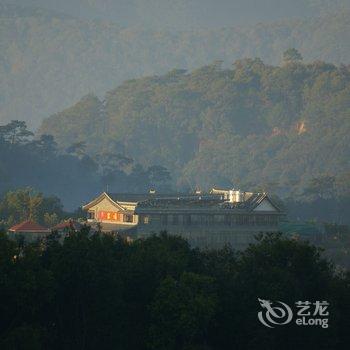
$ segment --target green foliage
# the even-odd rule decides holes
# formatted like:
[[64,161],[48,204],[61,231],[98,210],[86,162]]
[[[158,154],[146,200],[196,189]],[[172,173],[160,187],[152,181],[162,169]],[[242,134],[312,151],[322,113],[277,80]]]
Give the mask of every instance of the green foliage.
[[[347,349],[349,338],[346,319],[350,309],[349,298],[349,276],[337,273],[332,265],[322,258],[318,249],[304,242],[284,238],[277,234],[264,235],[244,252],[237,253],[227,246],[221,250],[198,251],[190,248],[185,240],[164,233],[145,239],[127,243],[119,237],[89,233],[89,228],[85,227],[80,231],[69,234],[61,244],[52,237],[45,246],[32,244],[21,247],[1,233],[0,238],[0,299],[7,302],[0,303],[0,345],[2,349],[126,349],[130,350],[155,349],[262,349],[294,349],[298,347],[326,349]],[[326,300],[330,302],[330,326],[327,330],[320,327],[299,327],[292,324],[270,330],[260,324],[256,315],[260,308],[258,298],[283,301],[291,305],[298,300]]]
[[[1,85],[0,90],[1,102],[0,123],[5,123],[13,119],[25,120],[33,127],[37,127],[43,118],[65,108],[92,91],[99,95],[128,79],[151,74],[161,74],[175,67],[189,69],[208,64],[218,59],[229,65],[232,61],[246,57],[260,57],[270,64],[277,64],[280,60],[281,52],[297,44],[299,50],[307,61],[318,59],[336,63],[349,63],[348,33],[349,29],[349,11],[333,12],[340,7],[334,5],[334,1],[327,1],[326,7],[323,0],[316,8],[327,9],[322,17],[317,17],[321,12],[308,5],[309,15],[316,17],[298,20],[284,20],[271,23],[267,22],[254,25],[249,21],[238,24],[242,19],[241,11],[234,9],[221,12],[227,19],[226,25],[220,24],[219,28],[190,30],[194,23],[194,17],[199,13],[204,14],[208,21],[220,16],[214,15],[222,7],[215,4],[215,9],[205,12],[203,2],[190,12],[194,15],[175,15],[173,1],[160,1],[152,6],[139,0],[139,18],[135,23],[138,27],[125,27],[109,21],[90,21],[54,14],[50,16],[39,11],[23,11],[13,14],[1,10],[0,27],[1,32],[0,43],[2,58],[0,66]],[[166,23],[169,27],[169,16],[177,22],[182,21],[181,30],[172,31],[168,29],[147,29],[142,23],[147,13],[153,18],[150,8],[170,13],[166,16],[160,15],[152,24]],[[270,19],[271,0],[267,6],[262,5],[262,1],[254,1],[254,9],[261,5],[261,11]],[[120,14],[123,7],[109,13],[118,14],[121,22],[127,17]],[[241,1],[239,8],[253,6],[251,1]],[[179,11],[186,7],[185,2],[181,0],[177,5]],[[285,1],[291,12],[298,4],[289,5],[290,1]],[[260,12],[247,10],[245,15]],[[96,120],[90,126],[100,127]],[[281,8],[280,1],[275,1],[276,7]],[[97,13],[102,7],[96,2]],[[80,8],[87,8],[85,2]],[[74,6],[70,2],[67,8]],[[231,16],[237,16],[235,21]],[[109,1],[109,5],[115,2]]]
[[25,143],[28,139],[30,137],[34,135],[32,132],[28,131],[26,126],[26,122],[22,121],[14,120],[15,121],[11,121],[8,125],[0,126],[0,138],[1,142],[7,142],[11,144],[12,145]]
[[297,50],[294,48],[288,48],[283,54],[283,61],[286,63],[302,61],[303,58],[302,57],[298,50]]
[[[336,347],[337,337],[331,329],[323,333],[308,329],[301,329],[293,324],[289,330],[279,328],[276,333],[268,333],[255,322],[256,318],[254,299],[258,297],[271,300],[284,300],[287,304],[292,305],[298,300],[329,300],[334,303],[333,292],[337,277],[332,277],[332,266],[326,261],[322,259],[318,249],[303,242],[286,239],[277,234],[270,234],[259,238],[259,243],[251,246],[238,257],[236,274],[227,274],[226,279],[227,288],[234,288],[234,298],[228,291],[223,291],[223,301],[221,317],[226,320],[217,334],[218,340],[223,339],[221,343],[223,348],[241,348],[246,349],[257,348],[279,348],[294,349],[300,346],[311,349],[316,341],[320,348],[326,349]],[[335,322],[337,315],[333,314],[331,322]],[[292,332],[295,337],[289,337]],[[245,315],[238,318],[237,315]],[[237,335],[237,329],[241,329]]]
[[0,327],[1,331],[0,342],[0,348],[5,349],[44,349],[47,333],[46,327],[43,322],[47,314],[47,309],[54,297],[54,281],[52,277],[52,273],[43,266],[41,259],[41,246],[28,246],[23,249],[13,241],[9,241],[2,232],[0,235],[1,259],[0,272],[2,276],[0,282],[0,297],[2,301],[0,304]]
[[331,224],[327,223],[329,224],[325,224],[325,233],[322,238],[317,243],[315,239],[311,241],[323,248],[326,256],[330,258],[340,269],[345,268],[349,270],[350,268],[350,227],[345,225]]
[[[200,187],[206,189],[216,186],[233,186],[237,188],[273,191],[281,196],[311,200],[347,197],[350,149],[348,139],[349,129],[350,70],[345,66],[337,66],[317,61],[307,64],[296,62],[277,67],[264,64],[260,59],[246,59],[236,61],[231,69],[221,69],[218,61],[188,73],[181,71],[172,71],[166,75],[149,77],[126,82],[105,95],[103,122],[105,133],[98,126],[92,130],[85,125],[94,125],[97,118],[90,100],[83,99],[74,106],[44,121],[40,129],[41,133],[52,133],[61,147],[72,141],[72,135],[86,144],[86,151],[90,154],[121,154],[148,168],[154,164],[165,166],[169,170],[179,189]],[[289,54],[294,61],[299,57],[298,52],[292,49]],[[156,178],[151,174],[151,184]],[[157,176],[163,177],[161,170]],[[110,162],[114,157],[108,156]]]
[[168,277],[162,281],[155,295],[154,301],[151,305],[151,310],[152,326],[150,330],[150,348],[155,349],[198,349],[205,344],[205,336],[209,330],[210,324],[217,310],[217,298],[215,290],[214,280],[213,278],[186,272],[181,275],[179,281],[174,280],[172,277]]
[[45,224],[51,227],[64,217],[63,207],[59,199],[53,196],[49,197],[44,197],[42,193],[39,193],[30,188],[25,188],[7,192],[0,201],[0,220],[4,226],[9,227],[22,221],[30,220]]
[[331,176],[322,176],[318,178],[312,178],[309,183],[309,185],[305,188],[304,193],[305,196],[313,198],[321,198],[326,199],[333,198],[336,196],[335,187],[335,178]]
[[48,214],[50,213],[45,213],[44,216],[44,222],[45,226],[50,228],[55,226],[56,225],[60,222],[58,215],[56,213]]
[[[90,120],[95,118],[96,114],[103,120],[103,105],[96,97],[86,96],[73,114],[77,117],[70,123],[68,117],[64,124],[73,132],[68,136],[71,146],[67,147],[66,141],[64,149],[59,149],[55,140],[52,135],[42,134],[34,139],[34,134],[28,130],[25,122],[14,121],[0,127],[0,196],[5,196],[6,191],[27,186],[40,190],[48,197],[36,196],[31,189],[8,192],[7,198],[10,203],[2,203],[10,212],[3,211],[0,215],[0,221],[5,220],[11,223],[26,219],[39,219],[42,223],[51,224],[60,219],[62,208],[56,195],[64,200],[64,205],[70,209],[77,207],[102,190],[128,192],[147,192],[151,187],[159,191],[170,191],[171,183],[171,177],[169,172],[165,167],[152,165],[145,168],[122,153],[124,149],[118,149],[118,144],[109,151],[94,155],[94,159],[87,154],[85,142],[79,141],[79,135],[75,132],[74,125],[83,121],[81,114],[85,116],[87,120],[84,129],[89,131],[90,135],[103,130],[89,124]],[[47,207],[47,213],[35,209],[42,203],[42,207]],[[89,146],[93,146],[93,136],[89,141]],[[57,218],[51,215],[57,213]]]

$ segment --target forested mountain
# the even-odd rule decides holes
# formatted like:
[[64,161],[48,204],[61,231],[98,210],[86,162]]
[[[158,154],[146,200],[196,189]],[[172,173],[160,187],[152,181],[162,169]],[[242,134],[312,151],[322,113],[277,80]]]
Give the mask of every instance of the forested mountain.
[[[152,186],[160,190],[165,187],[169,190],[170,175],[166,169],[160,166],[151,166],[144,168],[133,160],[116,153],[112,154],[107,153],[97,154],[91,157],[85,153],[85,145],[81,143],[75,143],[63,151],[59,151],[53,137],[49,135],[43,135],[35,139],[33,133],[27,129],[25,122],[21,121],[13,121],[6,125],[0,125],[0,227],[2,222],[12,223],[12,216],[17,220],[28,217],[26,207],[33,209],[38,203],[37,198],[41,198],[37,191],[42,192],[50,198],[62,198],[65,209],[74,210],[93,197],[105,190],[117,191],[142,192],[148,191]],[[48,214],[54,213],[61,217],[61,211],[48,210]],[[16,192],[8,192],[19,188],[25,188]],[[39,220],[43,215],[38,215]]]
[[[175,69],[164,75],[147,77],[128,81],[106,94],[103,102],[93,95],[86,96],[73,106],[46,119],[39,132],[53,135],[61,147],[77,142],[85,142],[88,154],[108,152],[122,154],[144,165],[159,164],[168,168],[176,181],[177,188],[209,188],[213,186],[232,186],[248,189],[259,188],[276,192],[283,196],[303,197],[313,194],[317,197],[330,198],[348,196],[350,147],[349,143],[350,121],[350,71],[348,66],[337,66],[318,61],[307,64],[302,63],[300,53],[292,49],[284,52],[284,63],[280,66],[265,65],[260,59],[237,60],[231,69],[221,68],[221,62],[199,68],[191,72]],[[308,193],[304,191],[314,177],[320,179]]]
[[0,2],[0,18],[16,18],[18,19],[28,17],[33,17],[50,19],[55,18],[73,18],[65,13],[60,12],[52,9],[46,9],[41,7],[29,6],[27,1],[22,3],[25,6],[19,6],[12,3],[11,4],[6,2],[4,3]]
[[[225,28],[214,27],[207,29],[201,28],[190,30],[156,29],[147,27],[136,21],[133,27],[125,27],[123,23],[110,22],[103,20],[93,20],[79,19],[54,12],[37,9],[3,5],[0,10],[0,122],[4,123],[14,119],[26,120],[30,127],[38,126],[42,118],[61,110],[86,94],[93,93],[99,96],[126,80],[146,75],[163,74],[174,67],[190,69],[209,64],[215,60],[224,60],[224,65],[229,66],[237,59],[248,57],[260,57],[270,64],[278,64],[281,59],[281,52],[289,47],[297,47],[307,61],[318,59],[336,63],[349,63],[350,47],[348,37],[350,30],[350,11],[328,12],[339,9],[337,5],[326,7],[318,6],[308,14],[317,16],[311,19],[290,19],[267,23],[238,25],[235,21],[226,24]],[[319,8],[328,9],[325,15]],[[41,3],[30,1],[28,5],[35,3]]]

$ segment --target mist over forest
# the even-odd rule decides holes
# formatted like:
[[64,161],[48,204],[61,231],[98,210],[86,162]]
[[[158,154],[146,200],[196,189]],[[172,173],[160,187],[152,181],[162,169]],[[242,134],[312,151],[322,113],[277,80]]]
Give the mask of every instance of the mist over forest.
[[[349,130],[349,57],[350,7],[348,1],[307,0],[294,2],[284,1],[65,1],[31,1],[0,2],[1,51],[0,70],[0,123],[2,127],[1,192],[28,185],[47,194],[59,196],[67,207],[74,209],[90,196],[108,188],[114,191],[146,191],[156,184],[163,191],[192,191],[196,186],[206,190],[214,186],[234,186],[246,189],[266,190],[296,201],[313,201],[338,199],[342,201],[348,199],[349,155],[348,136]],[[27,172],[11,177],[11,168],[17,169],[19,158]],[[10,133],[21,134],[24,129],[34,133],[11,141]],[[59,180],[52,181],[56,166],[63,172]],[[324,210],[332,221],[336,214],[329,211],[327,205]],[[312,212],[311,217],[320,217],[324,214]],[[67,171],[63,164],[69,165],[71,172]]]
[[342,10],[350,7],[348,0],[300,0],[296,1],[282,0],[146,0],[106,0],[102,1],[96,0],[65,0],[61,1],[49,0],[16,0],[6,1],[2,2],[32,8],[37,8],[49,10],[69,16],[81,19],[96,20],[107,20],[115,22],[125,27],[144,26],[150,28],[169,28],[177,30],[200,28],[219,28],[232,26],[238,24],[255,24],[259,22],[292,18],[311,17],[337,10]]
[[[12,122],[0,128],[3,152],[0,156],[2,175],[0,183],[2,191],[28,185],[46,193],[60,197],[66,206],[73,209],[94,195],[107,189],[112,192],[147,192],[151,187],[160,192],[191,192],[199,188],[206,192],[213,187],[226,187],[275,193],[288,202],[293,217],[333,221],[341,223],[348,222],[350,151],[348,142],[350,78],[349,68],[316,61],[305,65],[298,50],[292,49],[284,52],[284,63],[280,66],[267,65],[259,59],[238,60],[231,69],[222,68],[219,61],[190,72],[176,68],[164,75],[130,80],[110,91],[101,99],[91,94],[85,96],[74,105],[44,120],[36,135],[28,131],[24,122]],[[20,165],[22,169],[14,178],[10,173]]]
[[349,350],[350,338],[349,326],[350,305],[350,0],[0,0],[0,350],[122,349],[133,350],[293,350],[298,349]]
[[11,1],[11,5],[0,3],[0,75],[2,83],[0,87],[0,122],[4,123],[16,119],[26,121],[30,128],[36,129],[43,119],[69,106],[86,94],[93,93],[99,97],[128,79],[157,74],[163,74],[175,68],[192,70],[221,59],[228,68],[237,59],[260,57],[266,64],[281,64],[282,52],[291,47],[298,48],[307,63],[316,60],[339,64],[347,64],[350,51],[348,36],[350,29],[349,1],[143,1],[119,2],[111,1]]

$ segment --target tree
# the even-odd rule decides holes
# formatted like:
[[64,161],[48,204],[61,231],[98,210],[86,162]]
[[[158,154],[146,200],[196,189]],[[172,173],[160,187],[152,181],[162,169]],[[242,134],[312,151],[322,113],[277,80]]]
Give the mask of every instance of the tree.
[[50,214],[45,212],[43,220],[45,224],[45,226],[51,228],[59,223],[59,218],[57,214],[55,213]]
[[5,194],[4,198],[1,203],[1,212],[3,217],[7,219],[10,225],[21,221],[28,220],[36,220],[37,218],[39,208],[42,203],[43,199],[42,195],[36,192],[30,188],[25,188],[14,191],[10,191]]
[[43,152],[46,156],[54,155],[57,150],[57,144],[55,141],[53,136],[44,134],[45,135],[41,135],[39,139],[36,143],[42,153]]
[[310,199],[326,199],[335,198],[337,194],[335,188],[335,176],[324,175],[323,176],[312,178],[309,182],[308,186],[304,189],[304,196],[305,196]]
[[284,51],[283,55],[283,59],[284,63],[297,62],[301,61],[303,60],[302,56],[297,49],[293,48],[290,48],[285,51]]
[[74,143],[66,149],[66,152],[70,154],[74,155],[78,157],[82,157],[85,155],[86,149],[86,142],[80,141],[82,142],[76,142]]
[[46,316],[52,299],[54,295],[54,287],[52,275],[43,265],[41,259],[42,246],[38,245],[30,245],[21,247],[14,242],[10,240],[2,233],[0,233],[0,273],[2,277],[0,280],[0,298],[2,301],[0,304],[0,348],[5,349],[48,349],[47,343],[48,327]]
[[[288,239],[279,234],[267,234],[259,236],[257,241],[242,252],[234,252],[229,246],[219,250],[193,250],[183,238],[163,233],[128,243],[121,237],[99,233],[93,234],[86,225],[80,230],[71,232],[61,241],[55,232],[46,241],[22,246],[0,232],[0,305],[0,349],[107,349],[147,350],[151,349],[188,350],[230,349],[257,350],[262,348],[274,350],[281,349],[293,350],[299,348],[316,349],[347,349],[350,340],[347,322],[350,309],[350,274],[337,272],[331,263],[322,257],[322,251],[306,242]],[[299,300],[325,300],[329,302],[329,328],[298,326],[294,323],[269,329],[260,324],[257,315],[261,308],[258,298],[283,301],[292,307]]]
[[[232,268],[227,270],[227,265],[223,264],[221,269],[212,273],[220,276],[219,301],[219,312],[216,317],[217,325],[211,330],[212,342],[216,344],[214,348],[231,349],[237,348],[242,349],[281,348],[282,344],[284,349],[295,349],[301,344],[306,348],[312,348],[316,342],[321,349],[335,348],[339,335],[338,331],[331,327],[326,330],[320,328],[311,330],[307,327],[301,328],[292,323],[289,327],[274,329],[274,332],[267,332],[265,327],[261,325],[257,319],[259,308],[258,298],[283,301],[293,308],[297,300],[327,300],[331,303],[337,303],[337,298],[342,298],[342,290],[337,287],[338,279],[332,264],[322,257],[322,251],[306,242],[288,239],[277,233],[273,233],[258,236],[258,241],[239,254],[233,265],[228,265]],[[330,314],[330,323],[336,322],[340,309],[333,311],[333,315]],[[344,308],[349,308],[349,302],[344,304]],[[342,283],[347,283],[344,279]]]
[[161,166],[151,166],[147,169],[148,179],[149,177],[149,182],[152,188],[161,190],[165,190],[169,184],[169,183],[171,179],[170,173],[165,167]]
[[7,192],[4,197],[0,202],[0,218],[5,219],[7,227],[25,220],[32,220],[37,221],[42,224],[46,224],[45,213],[47,218],[50,216],[56,220],[61,219],[65,216],[62,204],[56,196],[44,197],[42,193],[38,192],[31,188],[25,188]]
[[57,284],[54,302],[48,305],[52,313],[50,320],[56,325],[51,336],[52,347],[58,349],[66,348],[93,349],[100,348],[104,349],[123,348],[123,341],[126,336],[132,336],[130,329],[125,329],[126,311],[122,296],[124,289],[118,264],[118,252],[124,251],[124,244],[111,236],[100,234],[91,234],[88,227],[83,227],[81,231],[69,234],[64,240],[63,245],[57,244],[52,244],[45,253],[44,257],[45,265],[51,272]]
[[104,152],[96,157],[102,169],[102,173],[106,175],[119,171],[128,171],[130,167],[134,162],[134,160],[120,153]]
[[26,122],[22,121],[14,120],[8,124],[4,126],[0,126],[0,138],[8,142],[12,145],[18,144],[22,144],[28,142],[29,138],[30,137],[34,135],[31,131],[27,130]]
[[207,343],[206,335],[216,312],[217,302],[214,279],[206,276],[184,272],[178,281],[170,277],[165,278],[156,292],[154,301],[151,305],[150,346],[151,349],[167,349],[171,350],[182,349],[199,349]]

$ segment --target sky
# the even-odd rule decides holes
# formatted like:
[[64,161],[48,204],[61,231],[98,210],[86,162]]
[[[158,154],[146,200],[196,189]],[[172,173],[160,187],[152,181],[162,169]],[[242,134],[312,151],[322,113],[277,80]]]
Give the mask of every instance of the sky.
[[336,9],[340,6],[350,6],[350,0],[230,0],[0,0],[1,3],[8,3],[23,6],[32,6],[46,8],[65,13],[78,18],[88,19],[109,20],[118,23],[123,26],[143,26],[175,29],[210,28],[234,26],[241,24],[253,23],[298,17],[313,16],[325,11],[329,11],[330,7]]

